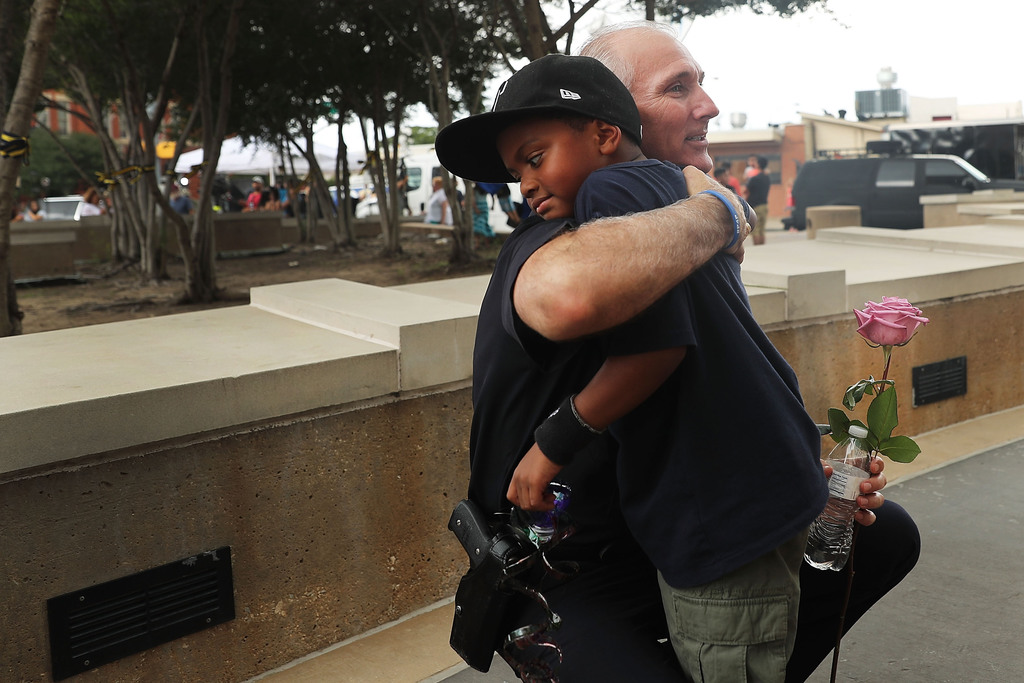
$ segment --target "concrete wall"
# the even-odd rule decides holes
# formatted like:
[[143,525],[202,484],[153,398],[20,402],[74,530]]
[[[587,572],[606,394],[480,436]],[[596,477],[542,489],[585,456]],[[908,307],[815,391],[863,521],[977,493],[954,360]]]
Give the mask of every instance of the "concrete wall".
[[861,212],[859,206],[832,205],[828,206],[806,207],[806,227],[808,239],[815,239],[819,230],[838,227],[861,226]]
[[75,232],[70,226],[55,226],[54,223],[68,223],[68,221],[41,221],[28,223],[24,222],[11,223],[11,247],[9,260],[13,276],[16,281],[40,278],[50,278],[72,276],[76,271],[74,260]]
[[[446,527],[449,511],[465,490],[474,319],[488,278],[479,277],[383,289],[331,279],[255,289],[249,306],[1,339],[0,448],[0,604],[0,680],[48,680],[46,599],[225,545],[233,549],[236,619],[102,667],[102,680],[241,681],[452,595],[466,561]],[[914,231],[844,228],[823,231],[815,241],[771,244],[749,249],[743,271],[755,315],[797,371],[810,414],[820,420],[852,381],[881,372],[881,353],[858,338],[850,309],[887,294],[911,298],[932,321],[911,344],[894,352],[892,375],[901,391],[900,433],[916,434],[1024,403],[1024,348],[1020,344],[1024,298],[1024,232],[1011,225]],[[911,407],[911,367],[966,355],[968,395],[916,408]],[[739,415],[770,397],[737,397]]]
[[452,594],[464,568],[464,554],[444,529],[453,504],[464,494],[467,471],[466,442],[470,414],[468,388],[442,394],[334,409],[165,444],[123,450],[0,484],[0,510],[3,545],[0,626],[0,680],[49,680],[49,650],[45,609],[46,599],[226,545],[232,548],[236,614],[235,620],[101,667],[101,681],[239,681],[392,620]]
[[927,195],[920,198],[923,209],[924,228],[934,228],[973,225],[986,222],[989,217],[1024,214],[1024,194],[1008,190],[987,190],[966,194],[938,195]]
[[[76,263],[111,259],[111,222],[109,216],[84,217],[79,221],[69,220],[11,223],[12,245],[10,263],[16,280],[26,279],[71,276],[77,273]],[[218,253],[253,252],[278,250],[287,244],[295,244],[299,241],[298,229],[294,219],[283,219],[282,214],[275,212],[260,213],[235,213],[216,215],[214,221]],[[174,231],[169,229],[166,241],[168,251],[173,254],[180,254]],[[373,226],[361,226],[357,236],[379,235],[379,225],[375,221]],[[330,240],[324,224],[318,243],[329,244]]]

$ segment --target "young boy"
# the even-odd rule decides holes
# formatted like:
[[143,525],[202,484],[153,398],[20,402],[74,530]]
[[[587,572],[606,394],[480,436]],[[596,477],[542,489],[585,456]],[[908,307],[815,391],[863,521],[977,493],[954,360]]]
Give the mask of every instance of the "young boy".
[[[568,397],[535,431],[536,442],[517,465],[508,488],[507,499],[525,509],[551,509],[552,497],[543,490],[569,460],[607,427],[620,446],[616,468],[622,509],[629,527],[661,574],[664,604],[672,622],[701,623],[701,640],[719,640],[708,632],[725,618],[756,623],[750,645],[762,652],[740,653],[758,680],[781,680],[795,635],[798,595],[797,576],[808,524],[824,505],[827,494],[818,458],[818,432],[802,407],[793,374],[752,318],[735,259],[720,254],[637,318],[601,336],[606,361],[577,395]],[[532,210],[546,220],[574,218],[579,221],[660,207],[687,196],[685,180],[679,168],[642,156],[640,116],[627,89],[599,61],[551,54],[528,65],[501,86],[492,112],[460,120],[439,133],[435,146],[441,163],[458,176],[490,182],[517,181]],[[716,602],[714,624],[696,615],[678,614],[678,588],[705,587],[778,547],[783,567],[733,577],[730,588],[757,592],[759,597]],[[785,522],[762,530],[758,508],[777,504],[778,492],[762,490],[755,466],[790,468],[796,475],[799,503],[783,502]],[[767,391],[774,403],[756,423],[772,425],[762,435],[736,438],[735,417],[722,411],[747,389],[752,402]],[[754,453],[728,453],[727,448],[746,449],[767,437],[786,460],[760,462]],[[678,639],[673,629],[673,644],[684,668],[693,673],[696,665],[687,651],[689,634]],[[737,524],[758,528],[740,549],[731,547],[731,529]],[[755,378],[741,376],[746,362],[731,361],[726,349],[756,358]],[[722,638],[735,645],[734,629]],[[759,623],[766,615],[773,622],[769,628]],[[698,596],[701,611],[708,601]]]
[[[644,157],[640,149],[641,124],[638,112],[628,90],[609,70],[592,58],[549,55],[524,67],[501,86],[499,101],[516,100],[514,105],[455,122],[439,135],[435,147],[442,163],[457,175],[478,180],[498,177],[520,183],[521,193],[533,212],[545,219],[576,219],[577,224],[601,217],[658,208],[688,196],[683,175],[677,167]],[[564,402],[565,407],[595,436],[650,396],[686,355],[685,344],[643,353],[629,353],[632,337],[659,333],[632,323],[607,335],[608,358],[588,385]],[[544,489],[574,453],[561,445],[550,428],[541,427],[540,443],[548,442],[548,450],[536,443],[523,458],[509,486],[508,500],[527,509],[550,509],[554,497]],[[641,317],[653,321],[671,308],[675,297],[669,295]],[[545,84],[554,92],[556,83],[568,86],[557,88],[558,99],[546,99]],[[474,150],[470,158],[462,150]],[[544,436],[550,431],[554,442]],[[586,102],[578,91],[587,93]]]

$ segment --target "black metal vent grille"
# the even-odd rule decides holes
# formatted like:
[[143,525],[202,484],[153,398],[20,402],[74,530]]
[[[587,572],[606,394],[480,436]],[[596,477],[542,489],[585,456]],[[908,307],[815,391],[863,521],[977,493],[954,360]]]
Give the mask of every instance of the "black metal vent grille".
[[60,680],[123,657],[235,618],[230,547],[218,549],[48,600],[47,605],[53,678]]
[[912,368],[913,403],[915,407],[966,394],[967,390],[967,360],[966,356],[959,357]]

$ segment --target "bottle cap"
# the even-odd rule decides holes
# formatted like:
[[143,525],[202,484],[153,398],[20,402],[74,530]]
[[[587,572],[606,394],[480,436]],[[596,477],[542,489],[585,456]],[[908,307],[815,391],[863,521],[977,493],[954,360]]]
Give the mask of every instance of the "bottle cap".
[[857,425],[850,425],[848,429],[849,435],[855,438],[866,438],[869,432],[867,428]]

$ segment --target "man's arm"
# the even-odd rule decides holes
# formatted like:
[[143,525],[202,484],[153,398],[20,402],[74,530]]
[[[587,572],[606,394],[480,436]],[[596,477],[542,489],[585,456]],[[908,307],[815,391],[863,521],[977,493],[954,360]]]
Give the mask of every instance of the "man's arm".
[[698,193],[706,189],[714,189],[730,199],[740,219],[740,239],[730,251],[742,260],[742,241],[750,231],[742,206],[732,193],[698,169],[688,166],[684,172],[691,197],[664,208],[626,216],[603,218],[557,237],[532,254],[519,272],[513,294],[516,312],[525,324],[548,340],[566,341],[609,329],[630,319],[647,308],[674,286],[700,267],[732,240],[734,229],[732,215],[716,196]]

